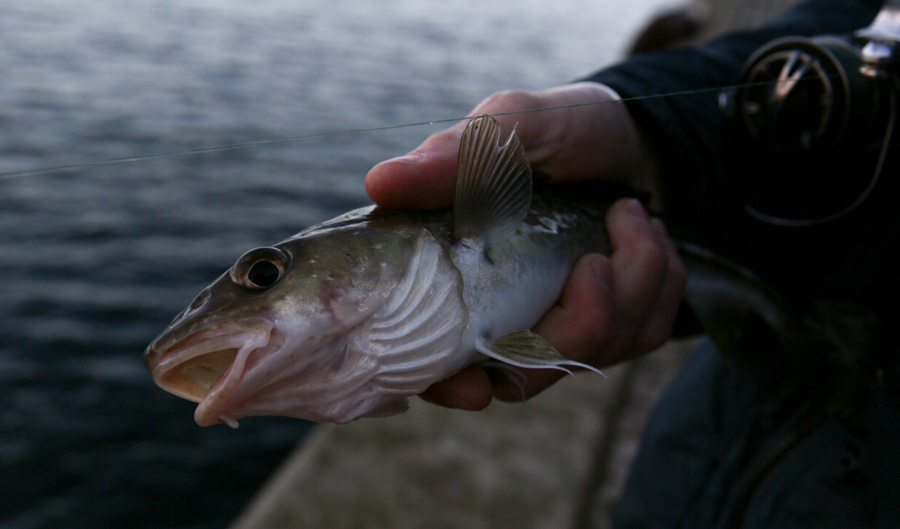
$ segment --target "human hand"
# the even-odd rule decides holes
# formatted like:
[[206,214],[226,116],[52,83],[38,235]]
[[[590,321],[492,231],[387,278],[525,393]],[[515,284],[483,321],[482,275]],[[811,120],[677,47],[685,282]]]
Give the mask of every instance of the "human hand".
[[[657,348],[668,338],[682,294],[687,273],[659,219],[650,219],[639,202],[627,198],[613,205],[606,218],[612,249],[610,257],[592,253],[578,260],[558,301],[533,329],[568,358],[601,367],[622,361]],[[603,177],[652,188],[656,169],[624,107],[617,103],[501,116],[497,118],[509,131],[517,121],[516,129],[532,167],[559,181]],[[365,186],[373,199],[382,206],[414,209],[446,207],[452,205],[459,138],[465,125],[461,124],[431,136],[409,155],[382,162],[368,173]],[[494,396],[502,400],[519,400],[533,396],[554,383],[561,375],[556,370],[524,370],[524,388],[475,364],[430,387],[421,398],[448,407],[476,410],[486,407]],[[477,115],[617,99],[616,94],[601,84],[584,83],[536,93],[504,92],[487,99],[472,112]]]
[[[624,182],[636,189],[657,195],[655,158],[645,145],[627,110],[613,90],[600,83],[583,82],[537,92],[511,91],[494,94],[478,105],[469,115],[500,114],[495,117],[502,127],[501,137],[506,137],[515,128],[533,170],[550,176],[553,181],[583,180],[600,178]],[[402,209],[434,209],[450,207],[453,202],[459,141],[468,121],[464,121],[429,137],[418,147],[406,155],[383,162],[371,169],[366,179],[366,191],[378,205]],[[595,104],[533,112],[527,110],[585,104]]]

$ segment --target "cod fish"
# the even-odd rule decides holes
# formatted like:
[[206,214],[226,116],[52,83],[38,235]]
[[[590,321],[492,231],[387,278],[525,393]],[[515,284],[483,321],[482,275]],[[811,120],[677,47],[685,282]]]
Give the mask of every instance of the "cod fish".
[[144,352],[144,361],[158,386],[173,394],[198,403],[194,418],[201,427],[223,422],[236,428],[238,418],[261,415],[288,416],[323,422],[345,423],[363,417],[385,416],[405,411],[408,399],[471,363],[486,361],[515,368],[591,367],[566,359],[540,336],[528,330],[555,303],[576,259],[589,251],[609,251],[600,207],[533,193],[531,170],[514,130],[503,143],[498,122],[488,115],[471,120],[461,138],[453,211],[407,211],[373,207],[361,208],[305,230],[279,244],[249,251],[196,298]]

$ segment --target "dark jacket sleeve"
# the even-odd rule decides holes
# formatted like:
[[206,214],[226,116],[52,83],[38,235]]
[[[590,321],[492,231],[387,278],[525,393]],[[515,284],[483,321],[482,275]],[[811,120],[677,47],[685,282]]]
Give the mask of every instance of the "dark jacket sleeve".
[[762,45],[776,38],[788,36],[812,36],[826,34],[848,34],[869,24],[882,5],[878,0],[816,0],[803,3],[769,25],[760,29],[737,33],[715,40],[699,48],[679,49],[638,56],[595,74],[587,79],[608,84],[627,99],[664,94],[675,94],[630,101],[627,106],[643,134],[658,155],[663,174],[664,200],[670,222],[689,226],[704,239],[714,241],[718,237],[710,229],[726,229],[723,220],[733,214],[735,186],[729,176],[734,174],[736,160],[728,154],[725,117],[718,107],[718,88],[736,85],[744,62]]

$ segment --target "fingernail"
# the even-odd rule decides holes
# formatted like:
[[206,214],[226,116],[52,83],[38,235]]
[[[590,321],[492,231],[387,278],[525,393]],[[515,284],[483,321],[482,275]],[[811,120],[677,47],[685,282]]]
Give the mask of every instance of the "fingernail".
[[414,151],[405,155],[392,158],[383,163],[393,162],[406,163],[416,163],[420,162],[423,158],[422,153]]
[[505,402],[523,402],[527,400],[527,396],[524,392],[523,388],[515,386],[512,382],[504,381],[494,386],[494,394],[498,400]]
[[631,198],[632,199],[627,199],[626,208],[629,213],[636,218],[644,221],[648,221],[649,217],[644,207],[639,200]]
[[452,409],[469,410],[473,410],[474,406],[452,392],[441,392],[436,395],[428,395],[424,394],[418,395],[421,399],[432,404]]

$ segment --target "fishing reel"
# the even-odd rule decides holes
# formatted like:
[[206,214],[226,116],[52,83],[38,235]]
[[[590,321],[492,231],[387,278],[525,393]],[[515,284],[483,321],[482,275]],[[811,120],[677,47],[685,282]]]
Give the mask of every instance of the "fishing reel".
[[882,174],[893,135],[900,84],[900,0],[889,0],[871,25],[849,36],[808,38],[792,37],[772,41],[753,54],[746,63],[737,89],[722,94],[719,104],[729,117],[738,154],[746,160],[742,177],[746,212],[758,220],[774,225],[794,227],[814,226],[842,218],[854,211],[868,198]]

